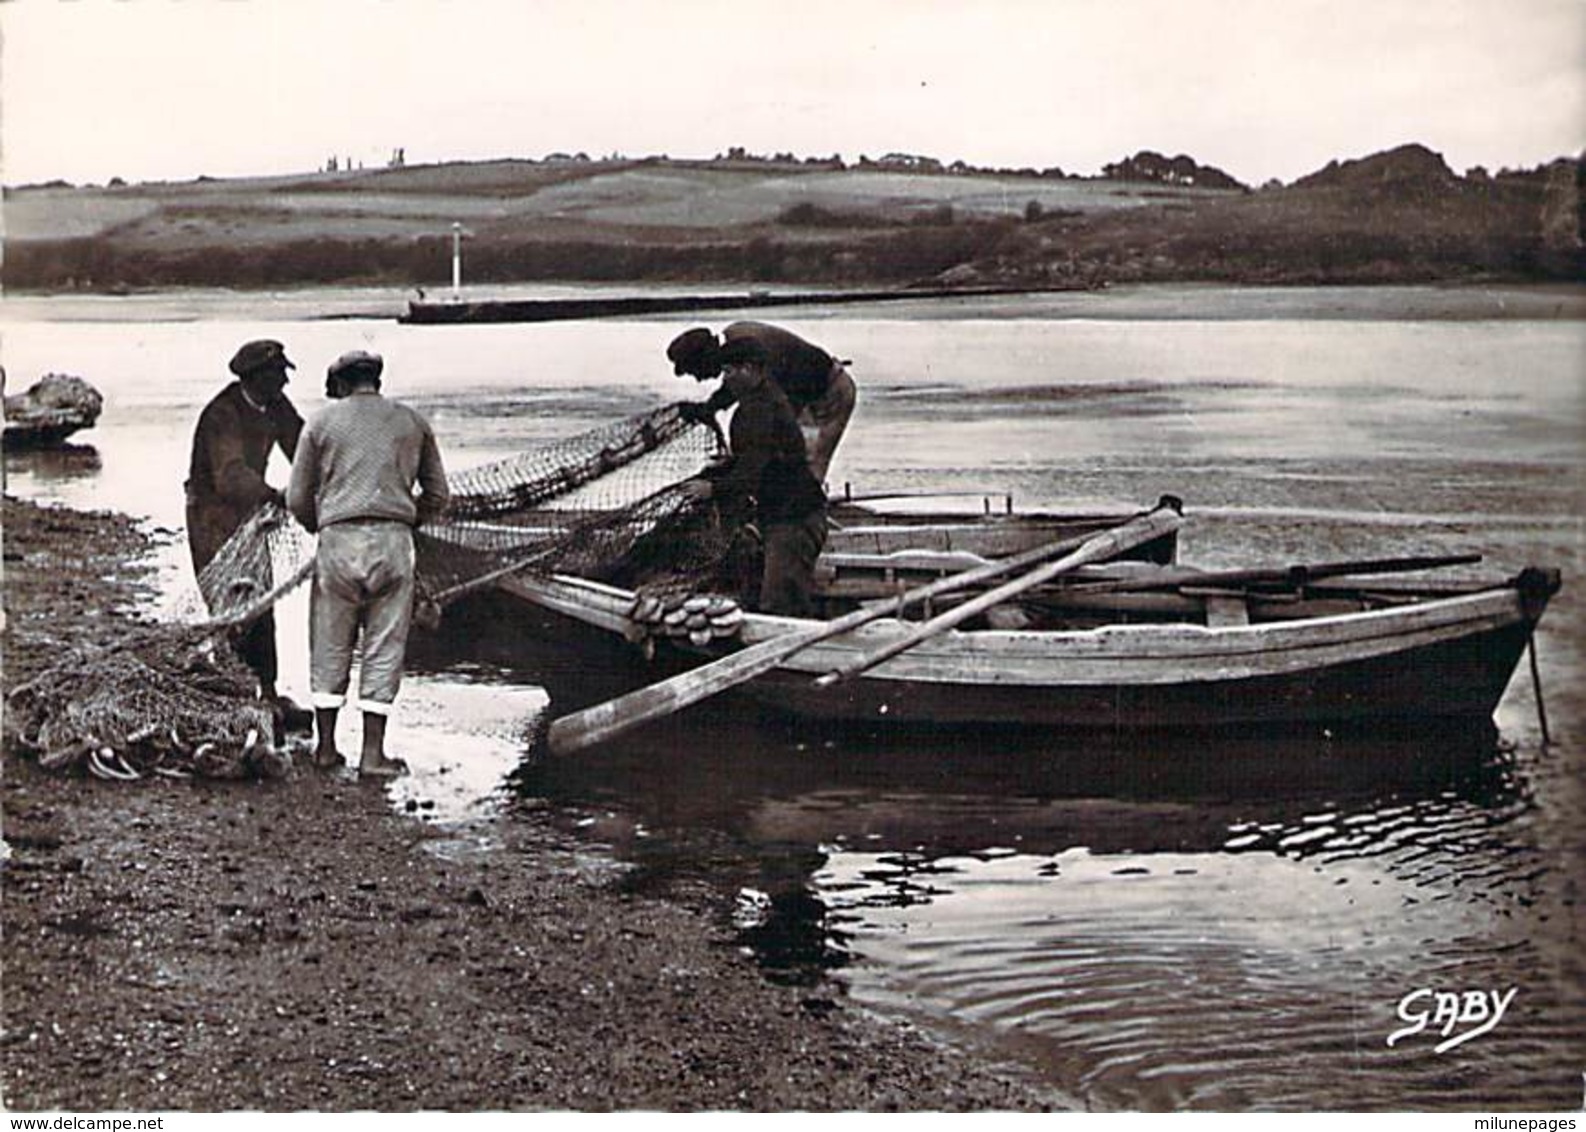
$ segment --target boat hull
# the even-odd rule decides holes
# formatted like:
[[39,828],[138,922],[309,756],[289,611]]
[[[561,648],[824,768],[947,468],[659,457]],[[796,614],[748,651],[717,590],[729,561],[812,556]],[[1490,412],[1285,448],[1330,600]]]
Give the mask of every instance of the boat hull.
[[779,670],[746,686],[742,693],[765,705],[797,717],[892,726],[1030,726],[1112,730],[1307,726],[1365,727],[1422,720],[1489,719],[1507,688],[1530,631],[1519,625],[1395,654],[1272,675],[1251,675],[1220,680],[1185,680],[1154,684],[960,684],[948,686],[881,677],[862,678],[832,689],[817,689],[806,675]]
[[[819,642],[732,693],[802,719],[882,727],[1054,727],[1119,731],[1181,728],[1378,726],[1392,721],[1489,720],[1515,671],[1541,609],[1512,586],[1402,608],[1226,628],[1191,625],[1130,625],[1075,632],[951,631],[926,641],[856,678],[830,688],[816,687],[814,677],[841,668],[907,630],[905,622],[883,621]],[[506,578],[501,588],[534,606],[541,614],[536,632],[563,644],[600,642],[598,662],[586,652],[546,681],[557,715],[723,655],[660,641],[650,662],[626,639],[625,592],[579,579]],[[750,614],[742,642],[750,645],[809,623]],[[605,690],[595,697],[569,689],[586,663],[599,668]]]

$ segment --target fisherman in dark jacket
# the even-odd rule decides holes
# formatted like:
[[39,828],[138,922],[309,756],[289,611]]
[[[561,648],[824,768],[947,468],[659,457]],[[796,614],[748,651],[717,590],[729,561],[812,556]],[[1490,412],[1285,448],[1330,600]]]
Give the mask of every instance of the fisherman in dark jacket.
[[688,481],[687,489],[696,499],[751,499],[763,543],[764,561],[758,606],[762,611],[791,616],[813,616],[814,567],[826,538],[826,494],[810,469],[803,437],[785,393],[769,376],[766,351],[756,340],[740,339],[727,342],[719,351],[722,379],[737,405],[730,426],[731,459],[719,473]]
[[[693,328],[671,341],[667,353],[677,375],[689,374],[701,382],[721,375],[725,348],[736,341],[753,341],[764,354],[767,374],[784,395],[803,434],[810,467],[817,483],[824,483],[837,446],[845,432],[857,400],[856,386],[843,363],[821,348],[783,328],[755,321],[739,321],[726,326],[720,340],[707,328]],[[703,402],[687,406],[691,416],[702,417],[723,411],[738,399],[726,383]]]
[[[237,379],[221,390],[202,410],[194,433],[186,493],[187,536],[195,574],[201,572],[249,515],[265,502],[285,502],[282,493],[264,480],[272,450],[277,447],[291,460],[304,422],[284,392],[289,379],[286,371],[295,368],[278,340],[256,340],[243,344],[228,365]],[[273,613],[265,612],[236,641],[238,652],[259,678],[261,697],[277,704],[289,715],[289,722],[298,722],[307,713],[276,693],[278,668]]]

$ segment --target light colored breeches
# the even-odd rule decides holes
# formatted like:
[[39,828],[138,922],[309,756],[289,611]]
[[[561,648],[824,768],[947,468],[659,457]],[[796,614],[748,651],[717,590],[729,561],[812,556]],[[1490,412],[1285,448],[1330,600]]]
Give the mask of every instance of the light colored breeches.
[[362,711],[389,715],[401,682],[415,589],[414,550],[410,526],[394,521],[336,523],[320,531],[310,601],[311,698],[315,708],[339,708],[346,702],[352,662],[361,635],[362,660],[360,669],[359,702]]

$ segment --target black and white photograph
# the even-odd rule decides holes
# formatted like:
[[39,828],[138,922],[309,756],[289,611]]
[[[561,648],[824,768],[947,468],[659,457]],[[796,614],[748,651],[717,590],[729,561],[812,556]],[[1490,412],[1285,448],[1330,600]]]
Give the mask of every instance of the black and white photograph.
[[1056,1114],[1069,1120],[1275,1113],[1452,1116],[1469,1129],[1575,1129],[1586,1095],[1586,1],[1531,0],[0,0],[0,379],[4,379],[0,801],[0,1100],[12,1129],[181,1130],[190,1114],[376,1114]]

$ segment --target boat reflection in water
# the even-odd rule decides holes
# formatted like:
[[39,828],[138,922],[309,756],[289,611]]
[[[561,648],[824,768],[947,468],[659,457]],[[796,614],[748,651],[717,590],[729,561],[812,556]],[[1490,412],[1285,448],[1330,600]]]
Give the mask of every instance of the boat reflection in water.
[[[572,757],[555,758],[535,744],[512,776],[517,794],[552,800],[565,808],[620,811],[643,831],[641,869],[683,870],[699,836],[760,853],[809,852],[811,873],[830,849],[907,854],[918,859],[983,852],[1058,854],[1081,846],[1098,853],[1279,851],[1294,858],[1331,851],[1328,838],[1296,838],[1328,812],[1344,823],[1382,808],[1469,805],[1492,815],[1521,804],[1520,779],[1494,725],[1467,721],[1366,734],[1272,729],[1207,732],[1084,733],[988,727],[872,731],[857,725],[792,720],[741,698],[723,695]],[[487,599],[448,610],[446,638],[416,637],[409,666],[417,671],[457,669],[449,640],[466,639],[470,667],[492,667],[506,679],[553,685],[551,707],[595,702],[629,686],[630,675],[525,630],[519,605]]]
[[1525,938],[1506,924],[1533,897],[1539,858],[1518,832],[1530,800],[1494,730],[1377,738],[1066,739],[1058,736],[935,735],[877,742],[850,735],[804,736],[746,724],[721,711],[567,762],[525,766],[517,788],[582,816],[633,863],[632,888],[677,894],[701,885],[731,898],[734,934],[774,979],[807,986],[834,974],[862,1001],[1012,1045],[1055,1083],[1102,1107],[1395,1107],[1470,1103],[1440,1098],[1425,1059],[1408,1082],[1384,1043],[1403,993],[1442,980],[1512,986],[1529,965]]
[[[1294,857],[1330,852],[1327,838],[1305,838],[1320,813],[1345,823],[1384,808],[1467,805],[1492,813],[1519,803],[1513,767],[1493,727],[1373,738],[1316,735],[1066,736],[1026,731],[942,731],[880,736],[849,730],[814,731],[765,718],[744,719],[754,709],[720,702],[571,760],[528,763],[519,774],[519,789],[567,804],[625,810],[647,829],[642,867],[667,873],[688,872],[692,838],[706,835],[740,851],[759,873],[742,882],[770,896],[770,914],[747,941],[765,946],[767,959],[790,960],[785,941],[809,937],[809,925],[774,920],[803,914],[829,921],[821,902],[809,899],[831,854],[864,853],[896,875],[866,898],[904,903],[926,898],[931,861],[968,854],[1056,856],[1080,848],[1097,855],[1275,852]],[[823,962],[842,962],[845,952],[824,944],[808,949]]]
[[[878,734],[792,722],[723,696],[568,759],[531,751],[510,778],[515,794],[626,863],[625,887],[690,901],[706,910],[777,979],[808,987],[835,976],[853,998],[998,1044],[1089,1105],[1130,1108],[1471,1108],[1523,1086],[1553,1096],[1540,1049],[1571,1039],[1581,1013],[1547,956],[1567,953],[1535,911],[1557,902],[1559,878],[1536,847],[1528,751],[1513,751],[1491,724],[1374,735],[1219,733],[1086,734],[986,728]],[[1426,1051],[1385,1046],[1406,992],[1443,985],[1522,989],[1528,1019],[1461,1048],[1464,1085],[1450,1092],[1445,1067]],[[501,664],[508,680],[580,676],[565,654],[543,655],[506,617],[486,616],[469,628],[469,656]]]

